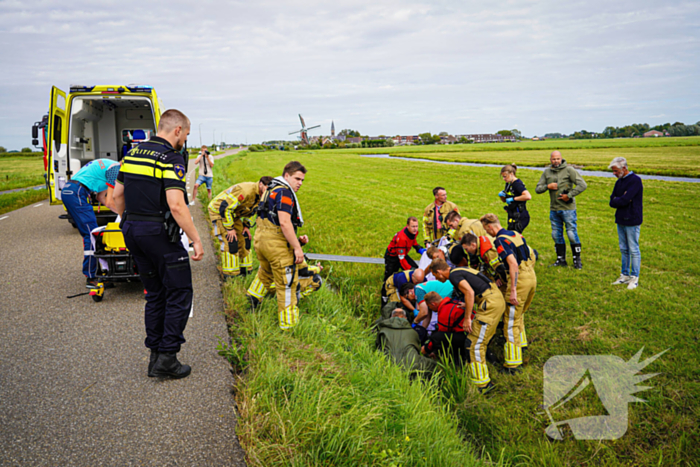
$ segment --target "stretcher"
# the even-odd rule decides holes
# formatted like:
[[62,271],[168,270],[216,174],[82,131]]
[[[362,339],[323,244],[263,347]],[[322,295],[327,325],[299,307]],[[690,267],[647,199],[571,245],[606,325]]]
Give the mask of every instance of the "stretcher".
[[89,294],[96,303],[102,301],[106,288],[113,287],[114,282],[125,282],[140,281],[136,263],[126,247],[122,233],[118,222],[112,222],[91,231],[94,250],[94,257],[98,263],[96,276],[99,282],[94,286],[89,286]]

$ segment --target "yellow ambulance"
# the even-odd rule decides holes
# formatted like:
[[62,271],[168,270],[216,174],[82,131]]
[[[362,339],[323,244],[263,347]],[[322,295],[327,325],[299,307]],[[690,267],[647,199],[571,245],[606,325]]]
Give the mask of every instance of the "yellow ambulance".
[[[52,87],[48,114],[32,128],[33,144],[39,147],[39,133],[41,132],[44,155],[45,178],[51,204],[62,204],[61,191],[68,180],[86,164],[95,159],[109,159],[120,161],[133,146],[155,135],[162,110],[162,106],[153,87],[142,85],[105,85],[85,86],[71,85],[68,94],[56,87]],[[103,207],[94,206],[100,224],[115,217],[114,213]],[[73,224],[67,212],[60,218],[66,218]]]

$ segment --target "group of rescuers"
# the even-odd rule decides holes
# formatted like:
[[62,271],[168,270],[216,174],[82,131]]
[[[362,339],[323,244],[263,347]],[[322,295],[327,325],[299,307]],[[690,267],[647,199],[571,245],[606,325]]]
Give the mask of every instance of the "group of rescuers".
[[[528,346],[523,319],[534,297],[537,281],[534,268],[537,255],[521,234],[530,222],[525,203],[531,198],[521,181],[515,177],[516,167],[508,164],[500,173],[507,185],[499,195],[508,214],[508,229],[503,228],[495,214],[486,214],[476,221],[461,217],[458,206],[446,200],[446,190],[438,186],[433,192],[436,200],[424,210],[425,249],[417,244],[418,220],[409,216],[406,227],[394,236],[386,251],[381,315],[378,325],[377,345],[408,368],[432,374],[436,357],[451,358],[458,365],[468,363],[470,378],[482,393],[493,387],[487,367],[487,347],[501,322],[505,339],[502,372],[516,374],[523,363],[522,350]],[[83,168],[63,192],[65,204],[85,239],[96,224],[89,214],[91,184],[99,178],[100,201],[121,215],[124,240],[137,266],[146,291],[145,320],[146,334],[145,345],[151,352],[148,368],[149,377],[181,378],[190,375],[191,367],[177,361],[192,302],[192,279],[188,252],[179,237],[180,229],[188,236],[195,261],[203,259],[203,245],[189,212],[186,185],[186,159],[183,152],[191,124],[187,116],[173,108],[162,114],[156,136],[132,149],[121,162],[118,174],[113,165],[93,164],[95,169]],[[306,167],[294,160],[286,165],[281,176],[236,184],[213,198],[208,207],[214,233],[220,242],[223,277],[246,276],[252,267],[251,245],[255,250],[260,267],[246,294],[254,310],[267,293],[277,294],[279,328],[292,329],[299,321],[298,300],[321,287],[320,266],[307,264],[302,248],[310,239],[296,232],[305,223],[297,196],[306,176]],[[571,198],[585,189],[584,180],[574,180],[565,187],[549,184],[544,173],[537,193],[549,190],[553,200],[562,200],[562,191],[568,191]],[[91,287],[95,274],[86,239],[84,271]],[[413,247],[422,255],[420,268],[407,254]],[[567,264],[560,254],[553,221],[553,232],[558,254],[556,266]],[[574,266],[580,269],[580,244],[574,249]],[[554,169],[556,157],[561,158],[557,151],[551,154]],[[254,237],[250,231],[254,222],[256,226]]]

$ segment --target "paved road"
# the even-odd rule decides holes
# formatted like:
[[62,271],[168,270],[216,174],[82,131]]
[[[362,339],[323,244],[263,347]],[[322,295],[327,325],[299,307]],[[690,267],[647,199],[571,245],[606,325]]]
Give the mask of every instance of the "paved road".
[[159,466],[244,465],[244,454],[235,435],[236,417],[229,366],[216,352],[217,336],[226,337],[220,284],[205,220],[199,204],[191,211],[204,241],[205,259],[192,263],[194,282],[194,315],[189,321],[185,334],[187,341],[180,354],[181,361],[192,365],[192,374],[183,380],[169,381],[146,377],[148,352],[144,345],[142,288],[140,284],[118,284],[116,289],[107,290],[102,303],[94,303],[88,295],[66,300],[68,295],[85,291],[85,280],[81,273],[82,243],[77,231],[58,217],[64,208],[43,202],[0,216],[0,384],[0,465],[43,466],[150,465]]

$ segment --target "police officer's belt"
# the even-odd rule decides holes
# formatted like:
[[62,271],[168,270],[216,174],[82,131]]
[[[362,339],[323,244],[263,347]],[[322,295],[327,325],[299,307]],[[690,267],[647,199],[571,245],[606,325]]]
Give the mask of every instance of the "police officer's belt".
[[135,221],[158,222],[164,222],[166,218],[162,215],[146,215],[130,213],[127,213],[125,217],[127,221]]

